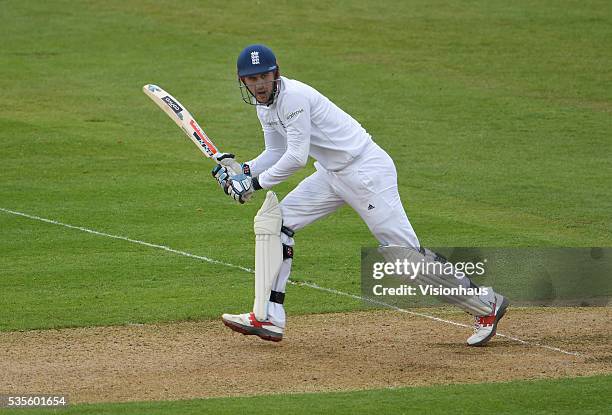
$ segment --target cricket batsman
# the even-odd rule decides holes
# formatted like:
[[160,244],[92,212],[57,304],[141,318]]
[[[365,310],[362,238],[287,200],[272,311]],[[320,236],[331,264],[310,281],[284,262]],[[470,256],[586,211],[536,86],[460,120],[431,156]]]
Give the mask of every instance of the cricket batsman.
[[[225,193],[240,203],[248,201],[255,191],[271,189],[305,166],[309,156],[315,159],[315,172],[300,183],[279,203],[273,192],[268,192],[264,202],[254,219],[255,243],[255,298],[253,311],[245,314],[223,314],[222,319],[225,325],[234,331],[272,341],[281,341],[286,327],[286,316],[283,304],[293,258],[294,233],[347,204],[357,212],[382,247],[398,247],[416,252],[424,252],[402,205],[398,191],[396,168],[392,159],[372,138],[358,122],[319,92],[307,84],[281,76],[275,55],[267,46],[257,44],[246,47],[237,58],[237,76],[243,100],[255,108],[263,130],[265,149],[258,157],[241,164],[243,173],[232,176],[227,167],[236,163],[232,154],[222,154],[217,158],[218,164],[211,172]],[[485,345],[495,334],[497,325],[508,307],[508,299],[490,289],[487,295],[450,299],[452,303],[475,316],[475,331],[466,341],[469,346]],[[451,276],[452,284],[475,288],[469,278],[456,279]]]

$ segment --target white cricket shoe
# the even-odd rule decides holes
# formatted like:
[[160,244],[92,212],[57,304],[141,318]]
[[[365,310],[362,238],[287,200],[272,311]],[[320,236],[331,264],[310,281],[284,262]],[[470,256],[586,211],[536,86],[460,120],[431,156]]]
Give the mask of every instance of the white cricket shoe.
[[275,325],[268,320],[262,321],[257,320],[253,312],[250,313],[234,315],[230,314],[223,314],[222,318],[224,325],[237,332],[247,335],[256,335],[262,339],[275,342],[278,342],[282,340],[284,329]]
[[495,301],[492,305],[492,310],[491,314],[483,316],[475,316],[475,327],[473,335],[467,339],[467,344],[470,346],[484,346],[496,333],[497,324],[506,312],[509,302],[506,298],[499,294],[495,294]]

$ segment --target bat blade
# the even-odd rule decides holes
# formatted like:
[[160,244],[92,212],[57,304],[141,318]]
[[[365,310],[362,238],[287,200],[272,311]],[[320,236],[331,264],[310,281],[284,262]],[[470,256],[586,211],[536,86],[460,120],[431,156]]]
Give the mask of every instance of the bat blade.
[[206,157],[214,159],[219,151],[215,145],[186,108],[172,95],[157,85],[151,84],[147,84],[143,86],[143,92],[179,126],[193,143],[195,144]]

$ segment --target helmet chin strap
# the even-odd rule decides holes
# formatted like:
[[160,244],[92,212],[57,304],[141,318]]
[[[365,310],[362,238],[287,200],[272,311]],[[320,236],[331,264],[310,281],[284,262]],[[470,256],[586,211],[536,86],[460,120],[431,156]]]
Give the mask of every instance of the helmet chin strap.
[[277,70],[275,74],[275,76],[273,88],[272,92],[268,101],[265,105],[268,106],[272,105],[279,91],[278,90],[278,85],[280,81],[280,78],[278,70]]

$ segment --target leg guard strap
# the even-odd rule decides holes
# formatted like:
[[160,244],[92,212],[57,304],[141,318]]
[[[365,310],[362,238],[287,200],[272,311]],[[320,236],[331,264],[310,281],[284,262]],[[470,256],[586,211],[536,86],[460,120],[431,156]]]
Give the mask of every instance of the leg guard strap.
[[290,237],[293,237],[295,233],[293,230],[283,225],[282,227],[281,225],[281,232],[285,234]]
[[272,290],[271,292],[270,299],[269,301],[272,302],[279,304],[283,304],[284,302],[285,297],[285,293],[280,292]]
[[283,260],[293,258],[294,249],[293,246],[283,244]]

